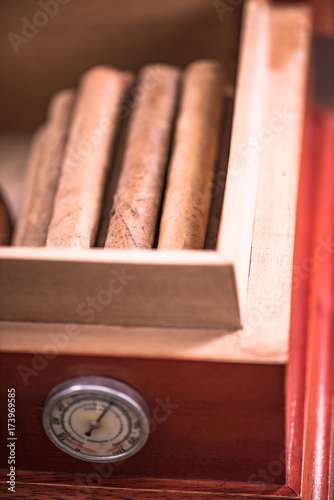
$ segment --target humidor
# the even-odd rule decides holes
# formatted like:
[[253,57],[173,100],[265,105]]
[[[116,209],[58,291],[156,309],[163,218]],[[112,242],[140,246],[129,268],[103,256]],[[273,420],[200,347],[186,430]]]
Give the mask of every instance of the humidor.
[[[36,453],[29,452],[18,458],[20,483],[54,483],[56,470],[61,483],[70,487],[85,479],[93,467],[65,456],[48,441],[39,422],[44,399],[54,384],[73,376],[89,373],[114,376],[138,388],[154,408],[156,399],[169,398],[178,408],[157,428],[142,451],[115,469],[111,477],[100,477],[97,487],[114,489],[115,498],[127,498],[127,488],[148,499],[150,490],[179,489],[257,495],[256,483],[261,483],[261,495],[287,495],[285,460],[287,443],[285,382],[289,357],[292,275],[300,157],[310,40],[310,12],[307,4],[272,4],[265,0],[229,2],[172,2],[160,11],[150,0],[142,1],[126,19],[126,3],[114,2],[129,36],[118,51],[111,44],[121,37],[122,28],[111,19],[111,2],[58,2],[58,12],[29,40],[17,46],[17,55],[9,38],[1,54],[9,76],[2,84],[3,178],[21,174],[31,130],[41,121],[48,100],[55,89],[74,85],[82,71],[102,62],[132,70],[155,59],[182,66],[198,56],[218,58],[227,70],[230,89],[235,89],[230,152],[220,226],[215,250],[192,251],[91,249],[70,251],[66,249],[0,247],[0,332],[2,365],[23,400],[34,429],[28,437],[22,432],[22,449],[36,448]],[[24,18],[32,20],[38,7],[19,1],[2,3],[3,33],[21,31]],[[147,27],[147,37],[134,55],[132,43],[143,33],[139,26]],[[258,470],[273,469],[271,483],[263,479]],[[196,44],[196,30],[200,31],[206,47]],[[177,46],[187,29],[190,43]],[[57,56],[55,45],[59,38],[62,50],[64,57]],[[15,88],[23,77],[27,83],[20,93]],[[34,371],[24,376],[17,366],[23,366]],[[163,9],[166,17],[163,30],[160,24]],[[176,34],[172,42],[170,35],[172,28]]]
[[[255,2],[250,4],[245,15],[241,45],[230,155],[220,228],[215,251],[178,251],[127,252],[111,250],[78,251],[74,253],[62,250],[9,248],[1,248],[2,281],[0,314],[3,320],[10,321],[49,323],[70,322],[137,327],[176,327],[184,329],[202,328],[232,331],[240,328],[245,322],[246,301],[259,301],[260,297],[252,294],[253,274],[257,284],[260,280],[259,274],[265,273],[264,284],[281,287],[277,275],[285,276],[285,291],[289,288],[292,257],[295,206],[298,170],[298,145],[305,85],[306,51],[305,23],[298,25],[296,40],[284,39],[279,46],[275,42],[288,28],[278,7],[273,15],[265,2]],[[236,20],[231,25],[231,46],[222,50],[221,59],[227,68],[231,67],[230,59],[237,54]],[[109,290],[104,300],[109,303],[99,311],[86,304],[88,296],[96,297],[101,289]],[[126,287],[126,293],[114,293],[108,274],[113,270],[120,275],[121,284]],[[291,25],[302,16],[300,7],[291,12]],[[25,57],[24,51],[31,48],[27,45],[16,55],[17,59]],[[261,255],[270,255],[270,265],[265,266]],[[271,226],[264,242],[262,235],[266,224]],[[219,13],[212,8],[212,14],[217,16],[216,22],[220,24]],[[281,85],[289,80],[283,95],[280,91]],[[289,314],[288,307],[281,307],[287,318]],[[231,14],[231,20],[238,15],[236,8]],[[6,50],[13,50],[8,42]],[[268,221],[272,212],[276,216]],[[72,84],[69,76],[66,85]],[[34,287],[30,286],[34,275]],[[277,166],[281,166],[280,177]]]

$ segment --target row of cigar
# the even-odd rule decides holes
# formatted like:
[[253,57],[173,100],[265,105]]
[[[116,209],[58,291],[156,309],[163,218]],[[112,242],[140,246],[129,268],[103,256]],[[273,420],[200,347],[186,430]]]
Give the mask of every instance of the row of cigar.
[[35,134],[30,151],[24,197],[14,236],[14,245],[77,248],[101,247],[123,249],[137,248],[142,249],[204,249],[209,216],[213,178],[218,156],[223,107],[224,71],[218,62],[210,60],[193,61],[183,72],[177,67],[162,64],[144,66],[136,80],[132,73],[101,66],[93,68],[82,76],[77,90],[68,89],[58,92],[51,101],[47,121]]

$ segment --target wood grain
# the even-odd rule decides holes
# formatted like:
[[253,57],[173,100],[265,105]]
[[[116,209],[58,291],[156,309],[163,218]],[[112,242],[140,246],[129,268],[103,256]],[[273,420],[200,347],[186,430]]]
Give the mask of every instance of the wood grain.
[[[295,211],[298,181],[298,169],[304,105],[306,90],[306,74],[308,66],[310,33],[310,12],[307,6],[269,6],[267,2],[260,0],[246,4],[245,25],[242,43],[245,49],[241,54],[230,155],[220,231],[217,245],[224,261],[235,262],[237,287],[240,307],[244,325],[254,322],[252,309],[275,310],[276,319],[284,323],[284,331],[288,332],[290,315],[290,290],[294,236]],[[263,312],[267,318],[268,346],[275,344],[275,335],[270,333],[273,324],[270,313]],[[246,292],[252,302],[247,304]],[[252,265],[250,269],[250,253]]]
[[302,472],[304,428],[304,414],[306,381],[305,379],[308,326],[308,307],[310,287],[310,273],[307,268],[312,250],[311,245],[313,226],[313,218],[315,202],[315,188],[317,181],[317,159],[313,145],[319,138],[319,132],[316,125],[314,114],[308,109],[306,116],[301,161],[301,174],[298,201],[294,259],[291,314],[291,324],[289,348],[289,359],[287,377],[287,458],[288,484],[296,493],[301,494],[301,478]]
[[[281,365],[218,363],[166,360],[84,356],[63,356],[50,349],[48,357],[39,357],[34,354],[1,354],[1,377],[5,387],[16,387],[16,432],[19,439],[16,465],[18,470],[28,470],[56,472],[79,472],[87,474],[96,472],[92,464],[79,461],[63,453],[51,443],[44,432],[41,420],[43,403],[50,389],[62,380],[85,374],[105,375],[122,380],[134,387],[144,396],[151,410],[151,433],[147,443],[141,452],[113,468],[112,476],[115,481],[118,477],[210,479],[240,482],[244,481],[266,483],[260,475],[263,468],[271,478],[273,484],[282,485],[285,481],[284,458],[284,383],[285,367]],[[2,429],[6,429],[5,422],[6,414],[2,411],[1,420]],[[3,453],[0,466],[6,469],[7,459]],[[2,391],[1,404],[5,404],[7,393]],[[109,482],[110,478],[102,478],[101,486]],[[25,431],[29,421],[29,432]]]
[[333,310],[334,285],[333,280],[334,265],[333,250],[334,222],[334,213],[332,209],[334,205],[334,111],[325,110],[315,113],[315,123],[319,133],[313,136],[314,155],[318,180],[316,186],[313,233],[312,238],[312,254],[316,256],[320,241],[324,239],[331,242],[331,248],[325,257],[314,258],[316,264],[310,278],[310,298],[308,314],[309,336],[307,351],[307,372],[306,376],[307,390],[306,395],[303,470],[302,484],[303,500],[320,500],[329,498],[332,444],[330,436],[332,431],[333,405],[334,355]]
[[[230,485],[231,494],[218,492],[208,492],[202,493],[198,491],[171,491],[168,489],[161,490],[141,489],[133,489],[125,487],[121,488],[110,488],[106,489],[97,487],[90,488],[88,492],[84,490],[80,491],[80,498],[83,500],[91,500],[93,492],[95,500],[101,500],[113,498],[117,498],[117,500],[149,499],[174,500],[189,500],[193,499],[198,500],[216,499],[229,500],[235,498],[239,500],[259,500],[258,494],[249,493],[246,488],[244,492],[240,492],[236,498],[233,490],[233,484]],[[26,499],[28,494],[30,499],[43,500],[49,500],[51,495],[53,500],[78,499],[78,493],[75,488],[61,485],[57,482],[57,486],[51,485],[24,484],[18,483],[16,487],[16,493],[14,497],[11,493],[11,498],[19,499]],[[261,497],[268,500],[284,500],[288,498],[296,498],[292,491],[287,488],[279,487],[275,489],[273,486],[273,494],[268,493]],[[3,485],[0,484],[0,498],[8,498],[8,493]]]
[[257,134],[261,127],[268,83],[268,51],[271,44],[269,29],[270,14],[267,2],[258,0],[246,4],[244,14],[244,28],[242,33],[241,44],[243,48],[240,54],[239,65],[231,143],[230,155],[223,206],[222,217],[217,243],[217,248],[225,262],[235,262],[237,286],[241,316],[244,316],[246,297],[256,199],[258,170],[258,152],[255,151],[255,159],[247,157],[247,151],[249,138]]
[[[306,81],[309,59],[310,25],[310,12],[308,6],[283,7],[271,8],[271,44],[267,51],[270,65],[267,93],[264,99],[265,110],[263,114],[261,127],[256,133],[253,144],[259,155],[257,191],[251,261],[244,318],[245,330],[249,324],[254,329],[257,320],[266,332],[266,337],[261,345],[254,345],[254,349],[267,350],[274,350],[277,340],[275,323],[279,322],[280,326],[285,333],[285,344],[288,351],[291,307],[292,274],[299,170],[306,96]],[[255,311],[261,311],[262,315],[261,321],[257,319]],[[227,184],[226,193],[232,194]],[[293,40],[289,34],[294,31]],[[299,30],[294,29],[298,22]],[[279,342],[283,342],[282,335]]]
[[[96,498],[102,498],[107,495],[124,493],[130,495],[130,498],[146,498],[146,494],[152,494],[154,498],[163,498],[162,495],[168,495],[168,498],[187,498],[181,495],[188,495],[188,498],[201,498],[201,495],[208,495],[203,498],[214,498],[219,494],[218,498],[228,499],[232,498],[258,500],[259,496],[259,484],[249,483],[226,482],[207,480],[186,480],[145,478],[140,479],[136,478],[105,478],[103,487],[91,485]],[[68,487],[68,494],[77,493],[75,486],[83,482],[88,478],[83,474],[69,474],[17,471],[17,480],[19,491],[26,485],[28,491],[28,483],[31,483],[31,492],[43,492],[44,486],[57,486]],[[297,498],[296,494],[286,485],[262,484],[261,486],[261,498],[277,500],[291,498]],[[0,493],[4,486],[0,481]],[[81,490],[81,494],[85,491]]]
[[[148,252],[144,250],[134,250],[130,252],[119,250],[99,249],[70,252],[66,249],[38,249],[11,247],[5,256],[6,247],[1,247],[0,270],[2,278],[0,309],[0,317],[9,321],[66,322],[93,324],[197,328],[204,327],[231,330],[239,327],[239,322],[232,266],[224,266],[215,252]],[[34,281],[33,293],[30,287]]]
[[[263,351],[254,349],[254,345],[261,345],[266,339],[265,332],[255,331],[250,335],[241,330],[226,332],[218,329],[188,328],[130,327],[85,324],[77,325],[80,343],[76,337],[69,335],[70,324],[6,322],[0,321],[0,352],[47,353],[49,334],[61,354],[105,356],[110,354],[129,358],[141,356],[146,358],[191,360],[220,362],[251,363],[288,364],[288,354],[283,343],[279,348],[277,342],[276,349]],[[278,327],[277,335],[281,334]],[[90,342],[93,337],[95,342]]]

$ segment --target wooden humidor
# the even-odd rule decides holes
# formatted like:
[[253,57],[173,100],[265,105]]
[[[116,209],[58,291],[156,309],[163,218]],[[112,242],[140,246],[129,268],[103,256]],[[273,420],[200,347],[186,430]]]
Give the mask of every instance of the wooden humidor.
[[[91,495],[95,498],[174,498],[177,490],[203,491],[203,498],[241,493],[253,498],[299,496],[289,487],[285,464],[290,452],[286,422],[291,401],[286,395],[296,211],[310,35],[310,10],[306,4],[272,4],[265,0],[253,0],[227,8],[224,2],[174,1],[161,5],[150,0],[141,0],[142,10],[128,1],[71,2],[59,6],[59,11],[16,55],[7,39],[1,56],[9,77],[2,81],[2,171],[13,192],[19,188],[18,176],[25,159],[31,130],[42,121],[47,101],[56,89],[75,85],[81,72],[100,62],[134,70],[152,59],[182,65],[199,57],[218,58],[225,66],[235,95],[229,163],[216,251],[126,251],[94,249],[78,251],[6,247],[0,248],[0,329],[2,385],[17,388],[17,492],[38,492],[39,498],[47,498],[55,482],[64,496]],[[105,375],[125,381],[143,394],[152,410],[168,400],[174,405],[167,418],[157,425],[143,450],[106,474],[57,450],[44,434],[41,422],[43,404],[50,389],[61,381],[83,374]],[[2,33],[21,31],[23,15],[32,20],[37,7],[18,0],[2,3]],[[101,290],[108,289],[110,281],[116,286],[110,302],[103,304]],[[18,82],[24,79],[27,84],[18,90]],[[2,484],[2,496],[6,499],[7,487]],[[186,32],[190,43],[181,42]]]

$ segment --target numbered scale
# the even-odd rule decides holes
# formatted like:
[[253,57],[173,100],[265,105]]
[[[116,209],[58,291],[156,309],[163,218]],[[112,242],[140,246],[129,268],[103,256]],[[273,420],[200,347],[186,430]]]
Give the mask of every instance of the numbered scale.
[[43,423],[46,434],[55,445],[63,451],[76,458],[87,461],[96,462],[117,462],[135,454],[143,447],[147,440],[149,433],[149,421],[150,415],[148,406],[140,394],[132,388],[121,382],[107,377],[85,376],[71,379],[56,386],[49,394],[45,403],[43,415]]

